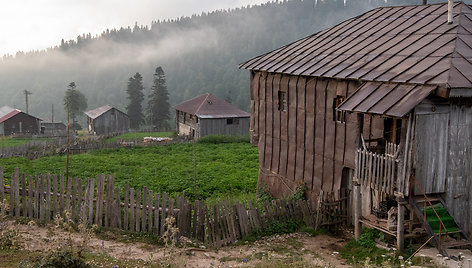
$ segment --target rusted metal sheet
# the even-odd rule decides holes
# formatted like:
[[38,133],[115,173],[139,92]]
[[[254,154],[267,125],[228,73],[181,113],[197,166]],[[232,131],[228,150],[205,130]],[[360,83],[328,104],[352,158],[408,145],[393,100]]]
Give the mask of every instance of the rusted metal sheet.
[[[246,117],[250,117],[250,114],[246,112],[241,110],[225,101],[218,98],[209,93],[207,93],[186,101],[172,107],[177,110],[203,118],[229,118]],[[85,114],[92,112],[90,111]]]
[[403,117],[437,88],[437,86],[417,85],[393,84],[380,83],[372,82],[368,82],[361,87],[337,108],[343,111],[368,113],[386,115],[398,117]]
[[333,27],[243,63],[238,67],[247,69],[306,76],[316,76],[364,80],[369,81],[446,85],[455,88],[472,88],[472,63],[470,59],[472,54],[472,8],[461,1],[454,5],[452,25],[446,23],[447,3],[412,6],[382,7],[369,11],[362,15],[343,22]]

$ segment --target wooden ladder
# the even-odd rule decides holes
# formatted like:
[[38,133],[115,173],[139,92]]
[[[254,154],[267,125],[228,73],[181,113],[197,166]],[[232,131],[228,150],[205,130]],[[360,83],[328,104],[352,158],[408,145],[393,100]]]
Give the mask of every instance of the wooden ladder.
[[[421,196],[410,197],[410,204],[418,218],[428,233],[433,237],[433,241],[439,252],[442,256],[449,257],[447,249],[451,248],[466,247],[470,250],[472,250],[472,243],[468,236],[451,215],[443,199],[438,195],[425,195]],[[442,219],[434,207],[438,207],[439,203],[446,209],[447,213],[453,220],[454,227],[448,231]],[[426,209],[428,208],[432,210],[439,221],[439,231],[433,229],[426,216]]]

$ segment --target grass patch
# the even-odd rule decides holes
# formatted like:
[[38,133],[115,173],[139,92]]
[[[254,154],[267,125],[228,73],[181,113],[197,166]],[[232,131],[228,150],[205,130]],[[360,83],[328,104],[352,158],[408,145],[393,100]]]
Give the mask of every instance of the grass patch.
[[120,230],[113,228],[98,227],[94,232],[97,238],[104,240],[111,240],[124,243],[141,243],[153,245],[164,245],[159,236],[151,233],[139,233],[128,231]]
[[198,139],[198,143],[208,143],[212,144],[231,143],[247,143],[251,142],[249,136],[242,136],[222,135],[208,135],[210,136],[205,136]]
[[[197,195],[200,200],[224,198],[235,196],[252,196],[256,191],[258,172],[258,155],[257,148],[248,143],[234,143],[216,144],[199,143],[195,144],[181,144],[136,148],[128,148],[106,149],[70,156],[69,176],[82,178],[95,177],[99,174],[112,174],[115,178],[115,184],[123,190],[125,183],[136,189],[141,189],[145,186],[154,193],[166,192],[172,196],[185,191],[189,197],[193,194],[194,175],[193,156],[193,150],[196,149]],[[65,174],[66,156],[52,156],[32,160],[22,157],[17,157],[0,159],[0,165],[4,170],[7,178],[13,173],[15,167],[30,175],[53,174]]]
[[115,142],[119,140],[126,141],[143,140],[144,137],[150,137],[148,136],[155,137],[170,137],[175,136],[175,132],[138,132],[132,133],[134,132],[128,132],[130,133],[125,133],[118,136],[113,137],[106,139],[106,142]]
[[28,143],[32,141],[45,141],[50,139],[42,138],[18,138],[4,137],[0,137],[0,148],[6,148],[20,146]]
[[340,252],[342,258],[344,258],[348,263],[353,264],[362,264],[366,262],[370,262],[376,265],[381,265],[383,261],[386,261],[382,255],[386,256],[387,252],[385,249],[381,249],[377,247],[374,240],[377,238],[380,238],[380,232],[373,229],[363,228],[362,233],[357,242],[353,237]]

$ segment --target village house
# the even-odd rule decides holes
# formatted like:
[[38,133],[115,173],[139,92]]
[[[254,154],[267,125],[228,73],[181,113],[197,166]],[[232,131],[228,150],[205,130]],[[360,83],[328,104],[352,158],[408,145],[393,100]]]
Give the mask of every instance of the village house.
[[209,135],[222,135],[245,136],[249,135],[249,122],[250,114],[237,108],[223,100],[216,97],[209,93],[207,93],[179,104],[173,107],[176,111],[176,129],[179,136],[187,136],[196,139]]
[[41,119],[38,118],[23,112],[17,109],[8,106],[4,106],[0,108],[0,136],[19,135],[36,135],[40,133],[40,125]]
[[[238,67],[250,70],[251,114],[251,141],[259,147],[260,160],[259,183],[277,197],[288,195],[300,185],[305,185],[307,198],[316,201],[321,192],[337,191],[342,188],[350,188],[356,237],[359,237],[361,224],[376,228],[397,238],[397,247],[402,250],[405,236],[414,237],[416,227],[421,226],[431,235],[440,252],[447,255],[447,247],[469,245],[472,232],[472,204],[468,201],[472,195],[472,7],[458,1],[448,13],[448,3],[411,6],[381,7],[243,63]],[[449,242],[452,234],[458,239]]]
[[41,134],[48,137],[57,137],[66,136],[67,134],[67,127],[64,123],[60,122],[43,122],[45,121],[41,122]]
[[130,123],[128,115],[115,108],[107,105],[85,112],[87,116],[88,128],[89,133],[95,135],[109,135],[128,132]]

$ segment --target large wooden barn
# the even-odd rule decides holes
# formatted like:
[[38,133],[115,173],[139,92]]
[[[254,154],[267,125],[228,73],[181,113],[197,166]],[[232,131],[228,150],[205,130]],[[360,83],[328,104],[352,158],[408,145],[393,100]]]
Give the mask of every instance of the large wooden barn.
[[128,115],[115,108],[108,105],[107,105],[85,112],[88,119],[88,130],[90,134],[99,135],[109,135],[128,132],[130,124]]
[[[273,195],[280,197],[292,192],[303,182],[307,187],[306,197],[316,201],[320,191],[336,191],[344,187],[351,189],[357,237],[360,233],[360,223],[371,226],[397,237],[398,248],[402,249],[405,230],[413,237],[418,219],[429,233],[433,235],[439,250],[444,254],[449,246],[445,233],[458,235],[455,245],[468,244],[472,229],[472,204],[468,202],[472,195],[472,7],[459,1],[453,5],[448,23],[448,4],[438,4],[378,8],[241,64],[239,68],[250,69],[251,111],[251,128],[252,142],[259,147],[260,162],[259,183],[266,186]],[[395,213],[398,219],[395,227],[388,224]]]
[[17,109],[8,106],[4,106],[0,108],[0,136],[17,135],[38,135],[40,132],[40,125],[41,119],[38,118],[23,112]]
[[249,135],[249,122],[250,114],[241,110],[225,101],[220,99],[209,93],[207,93],[186,101],[173,107],[176,111],[176,129],[179,135],[197,139],[204,136],[211,135],[222,135],[245,136]]

